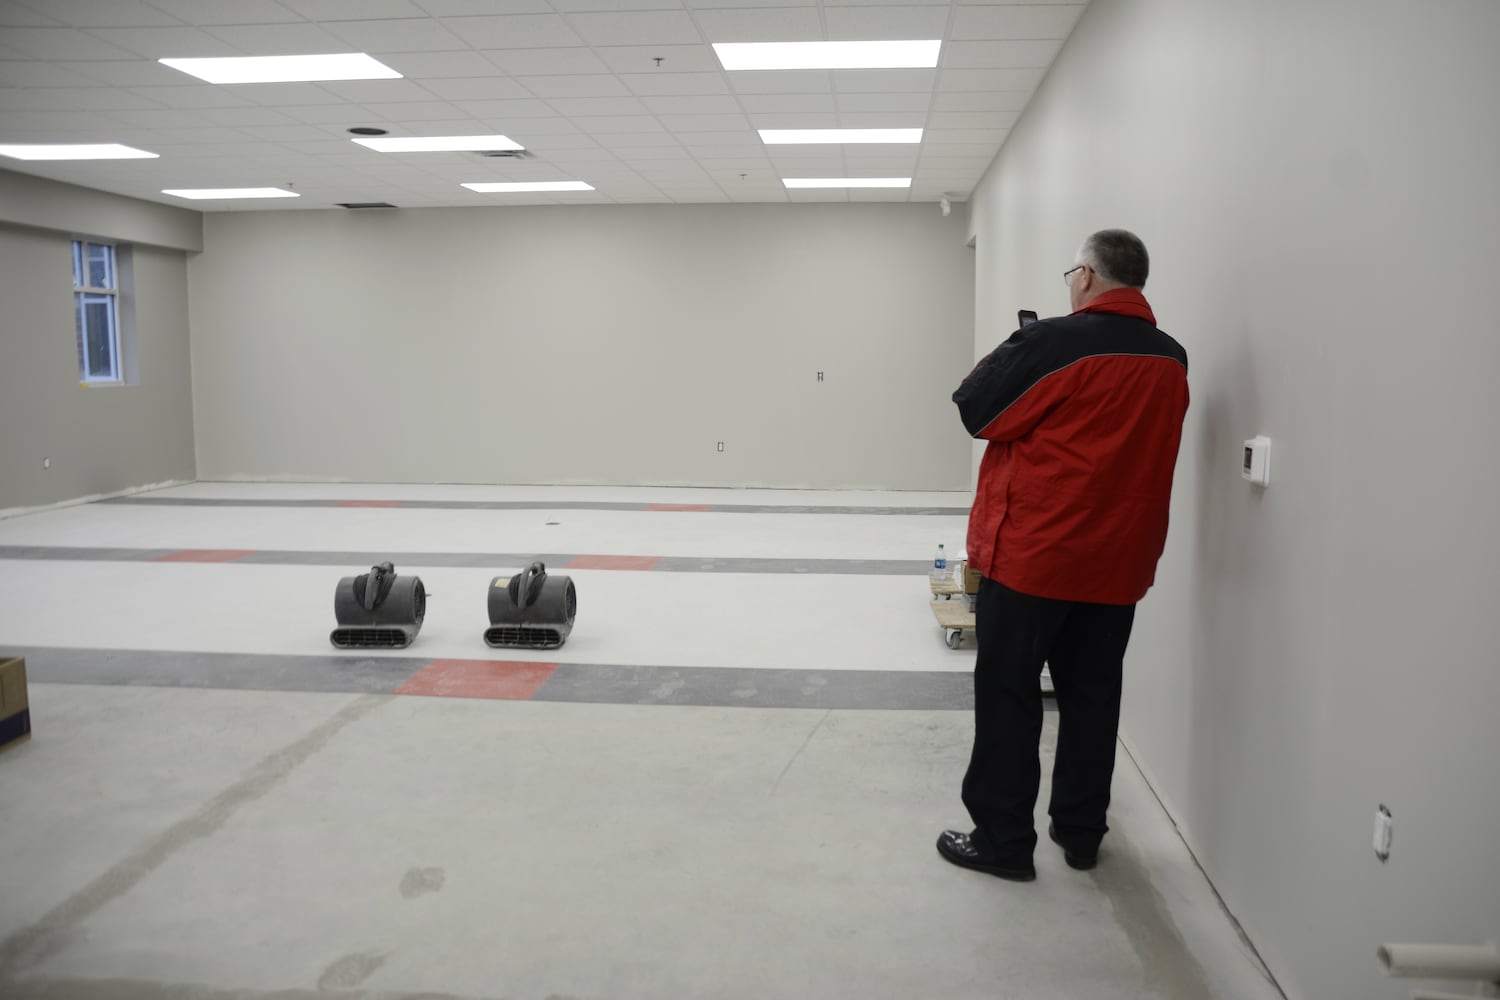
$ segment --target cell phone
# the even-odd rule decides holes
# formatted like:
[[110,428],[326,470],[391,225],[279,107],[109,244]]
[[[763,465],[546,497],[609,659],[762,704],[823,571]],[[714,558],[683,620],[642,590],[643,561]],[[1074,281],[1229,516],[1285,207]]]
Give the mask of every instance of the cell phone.
[[1020,310],[1018,314],[1019,325],[1023,327],[1038,320],[1038,316],[1037,312],[1030,310]]

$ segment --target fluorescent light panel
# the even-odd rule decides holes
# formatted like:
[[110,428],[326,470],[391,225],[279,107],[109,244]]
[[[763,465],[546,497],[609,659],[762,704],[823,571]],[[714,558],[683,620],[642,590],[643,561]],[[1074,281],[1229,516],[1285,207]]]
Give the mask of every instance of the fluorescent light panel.
[[351,141],[371,149],[382,152],[476,151],[509,150],[522,150],[524,146],[503,135],[475,135],[467,136],[398,137],[355,138]]
[[580,181],[553,181],[551,182],[486,182],[462,183],[462,187],[481,193],[516,193],[539,192],[582,191],[596,190],[590,185]]
[[909,129],[762,129],[758,131],[764,144],[915,144],[921,142],[923,130],[919,128]]
[[197,200],[210,199],[227,200],[231,199],[284,198],[300,197],[300,194],[277,188],[230,188],[226,189],[164,189],[162,193],[178,197]]
[[158,154],[119,144],[0,144],[0,155],[25,160],[80,160],[158,158]]
[[897,177],[895,178],[789,178],[783,179],[784,186],[789,189],[798,188],[910,188],[912,179],[908,177]]
[[942,40],[899,40],[895,41],[849,41],[770,43],[715,43],[713,47],[725,70],[867,69],[878,68],[931,68],[937,66]]
[[158,62],[213,84],[228,84],[326,81],[401,78],[402,74],[364,53],[338,53],[315,55],[192,58],[162,58]]

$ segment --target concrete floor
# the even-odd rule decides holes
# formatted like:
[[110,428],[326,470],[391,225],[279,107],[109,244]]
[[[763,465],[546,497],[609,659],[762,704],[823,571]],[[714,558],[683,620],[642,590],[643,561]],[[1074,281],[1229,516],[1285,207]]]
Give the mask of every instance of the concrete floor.
[[[1045,837],[1037,852],[1038,881],[1021,886],[948,866],[932,847],[941,828],[967,826],[958,794],[973,728],[963,689],[973,649],[947,650],[927,608],[921,566],[937,540],[962,541],[962,497],[690,491],[515,490],[419,487],[274,487],[202,484],[154,494],[156,500],[406,500],[880,507],[866,514],[560,509],[453,510],[100,504],[0,521],[0,648],[28,654],[35,738],[0,758],[0,998],[157,998],[446,997],[545,1000],[778,997],[1275,1000],[1278,996],[1128,756],[1120,752],[1110,833],[1096,871],[1072,872]],[[497,654],[478,643],[487,571],[411,564],[438,594],[416,645],[393,654],[343,654],[327,646],[333,584],[357,565],[149,562],[142,552],[376,550],[403,552],[520,551],[693,557],[698,570],[572,571],[581,593],[577,631],[560,652]],[[394,693],[454,658],[479,670],[557,669],[525,694],[459,685],[451,698]],[[717,558],[764,559],[754,573],[709,568]],[[1048,712],[1043,751],[1045,789],[1056,716]],[[465,547],[456,522],[490,542]]]

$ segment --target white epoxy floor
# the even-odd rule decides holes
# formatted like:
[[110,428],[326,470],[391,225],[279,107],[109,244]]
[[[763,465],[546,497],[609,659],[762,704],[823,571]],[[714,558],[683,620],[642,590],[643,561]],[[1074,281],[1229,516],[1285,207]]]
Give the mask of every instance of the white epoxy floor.
[[[334,988],[350,996],[605,1000],[723,997],[1273,1000],[1277,997],[1127,755],[1120,753],[1109,839],[1095,873],[1073,873],[1045,838],[1045,802],[1040,803],[1039,881],[1020,886],[946,866],[932,847],[940,829],[965,825],[958,792],[973,730],[968,713],[565,704],[366,695],[118,687],[33,684],[34,740],[0,756],[0,997],[309,999]],[[724,558],[927,559],[938,540],[961,549],[964,518],[940,516],[242,508],[91,505],[0,521],[0,544],[93,548],[555,552]],[[943,647],[921,576],[571,571],[580,592],[579,622],[563,650],[505,656],[575,663],[967,672],[973,652]],[[0,645],[325,655],[336,578],[360,568],[33,559],[0,561]],[[967,496],[716,490],[198,484],[153,495],[203,498],[464,500],[961,507]],[[434,595],[419,643],[399,656],[483,657],[484,593],[494,570],[398,566],[421,574]]]

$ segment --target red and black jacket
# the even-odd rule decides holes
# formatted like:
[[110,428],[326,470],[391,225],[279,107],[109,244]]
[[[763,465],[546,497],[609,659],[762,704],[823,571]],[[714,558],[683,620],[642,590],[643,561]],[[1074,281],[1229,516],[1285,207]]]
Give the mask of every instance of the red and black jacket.
[[1148,303],[1137,289],[1118,289],[1103,293],[1075,314],[1029,323],[983,359],[952,396],[970,435],[987,441],[968,530],[967,558],[982,574],[1019,592],[1046,598],[1109,604],[1135,604],[1150,588],[1165,543],[1173,473],[1189,398],[1186,351],[1157,327]]

